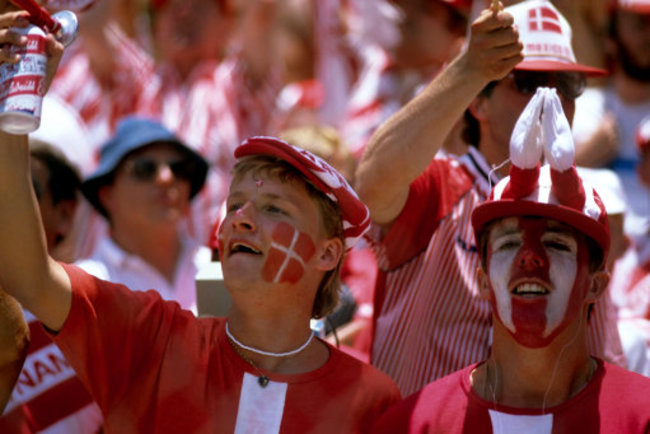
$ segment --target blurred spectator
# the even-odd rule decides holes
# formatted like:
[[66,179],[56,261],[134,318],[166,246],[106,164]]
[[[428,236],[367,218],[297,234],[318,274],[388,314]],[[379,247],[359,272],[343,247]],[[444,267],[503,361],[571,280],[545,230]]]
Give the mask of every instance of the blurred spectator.
[[343,138],[357,158],[361,156],[373,131],[411,99],[439,72],[441,67],[458,53],[464,40],[469,2],[462,0],[447,1],[437,0],[378,0],[371,2],[362,2],[360,19],[365,20],[366,38],[375,36],[375,40],[363,50],[363,68],[349,98],[349,104],[342,130]]
[[98,169],[82,183],[82,192],[95,209],[107,219],[110,234],[100,240],[90,258],[77,262],[80,267],[102,279],[125,284],[136,290],[144,290],[155,287],[165,299],[176,300],[185,309],[196,311],[195,275],[198,267],[210,260],[210,251],[189,237],[183,227],[184,219],[190,208],[190,200],[198,194],[204,183],[208,168],[204,159],[185,145],[172,133],[156,121],[137,117],[128,117],[121,122],[113,138],[103,147]]
[[[79,45],[57,73],[52,89],[79,110],[89,127],[96,147],[107,140],[122,117],[134,113],[158,119],[188,145],[207,159],[212,168],[203,191],[193,203],[189,227],[190,234],[202,242],[206,240],[212,224],[225,197],[234,147],[249,135],[266,133],[280,83],[278,70],[274,65],[272,28],[275,22],[275,2],[271,0],[236,2],[229,0],[152,0],[150,4],[152,37],[150,49],[147,42],[130,39],[116,20],[125,21],[118,8],[108,5],[119,0],[107,1],[96,5],[81,15],[86,22]],[[140,10],[131,8],[131,13],[138,14]]]
[[[80,212],[88,211],[88,204],[80,198],[81,174],[88,172],[94,165],[93,156],[88,145],[89,140],[84,126],[77,113],[66,104],[53,96],[46,96],[43,101],[42,120],[39,129],[29,135],[32,182],[38,203],[48,251],[55,259],[71,262],[75,256],[76,237],[82,234],[87,224]],[[24,311],[31,338],[26,359],[6,412],[0,419],[0,432],[13,433],[33,432],[92,433],[101,431],[103,418],[100,411],[59,349],[46,334],[41,323],[30,312]]]
[[275,132],[297,127],[322,124],[321,117],[321,110],[326,98],[324,85],[316,74],[318,53],[316,33],[320,30],[314,26],[317,12],[320,6],[314,1],[289,0],[281,3],[278,12],[277,39],[277,50],[284,69],[283,74],[283,85],[276,102],[277,106],[273,114],[271,131]]
[[629,201],[629,206],[626,216],[625,233],[633,236],[642,234],[650,221],[650,191],[640,183],[636,171],[640,161],[634,138],[636,129],[641,119],[650,113],[650,8],[647,2],[642,0],[621,0],[612,2],[612,10],[609,45],[611,52],[612,73],[608,86],[602,90],[590,89],[579,103],[574,128],[577,150],[577,160],[579,164],[594,167],[606,165],[614,170],[620,177]]
[[[614,300],[619,310],[619,326],[622,340],[628,356],[629,368],[650,377],[650,227],[646,227],[645,232],[632,238],[629,248],[617,263],[612,274],[611,288]],[[650,181],[648,177],[650,173],[650,116],[645,118],[639,126],[636,135],[640,156],[639,175],[642,181],[650,188]]]

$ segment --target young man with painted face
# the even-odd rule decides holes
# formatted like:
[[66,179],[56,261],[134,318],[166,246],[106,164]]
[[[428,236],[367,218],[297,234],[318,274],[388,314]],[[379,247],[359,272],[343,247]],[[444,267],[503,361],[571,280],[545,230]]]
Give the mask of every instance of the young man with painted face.
[[[233,301],[229,318],[197,318],[174,302],[164,301],[156,291],[130,291],[124,286],[95,278],[72,265],[60,264],[48,256],[29,177],[27,137],[0,133],[0,192],[13,206],[0,208],[0,284],[43,322],[102,410],[107,432],[252,432],[275,433],[312,432],[361,432],[401,395],[393,382],[384,374],[315,338],[310,329],[310,318],[327,314],[336,302],[337,278],[343,254],[368,229],[369,212],[340,174],[322,160],[272,137],[251,138],[235,150],[238,162],[227,203],[228,210],[219,232],[224,279]],[[51,58],[49,66],[56,65],[63,48],[50,38],[48,48]],[[0,35],[0,43],[15,43],[10,31]],[[11,26],[13,18],[0,15]]]
[[[646,403],[650,392],[650,379],[591,356],[587,344],[587,329],[590,307],[606,288],[608,277],[605,267],[609,246],[609,229],[605,208],[592,186],[580,178],[573,164],[573,148],[569,126],[554,88],[539,88],[516,126],[511,143],[511,174],[496,185],[487,201],[475,208],[471,216],[482,262],[478,275],[481,295],[492,305],[493,341],[489,357],[430,384],[392,408],[377,423],[377,432],[458,433],[545,433],[568,432],[595,433],[647,433],[650,428],[650,406]],[[549,163],[540,169],[539,163],[542,152]]]
[[[480,262],[470,223],[471,211],[486,199],[492,186],[507,172],[509,138],[517,119],[539,85],[558,88],[565,112],[570,120],[574,110],[574,100],[581,91],[586,75],[605,72],[576,62],[571,46],[571,27],[550,1],[528,0],[499,11],[485,10],[473,23],[467,49],[450,63],[424,90],[384,124],[373,136],[356,172],[356,188],[360,197],[369,206],[375,228],[370,232],[379,267],[375,296],[372,363],[394,379],[404,394],[414,393],[427,383],[488,356],[491,339],[491,310],[487,301],[481,298],[474,271]],[[599,356],[611,361],[622,354],[614,320],[608,324],[602,298],[595,309],[589,332],[590,345]],[[474,117],[476,139],[465,155],[459,157],[435,158],[449,132],[468,106]],[[540,26],[536,17],[547,17],[548,25]]]

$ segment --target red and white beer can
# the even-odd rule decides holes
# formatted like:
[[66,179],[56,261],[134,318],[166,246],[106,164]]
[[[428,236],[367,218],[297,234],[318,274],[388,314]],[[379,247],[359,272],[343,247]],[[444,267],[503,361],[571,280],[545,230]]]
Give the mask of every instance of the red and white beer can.
[[47,63],[45,33],[40,27],[33,25],[23,28],[14,28],[13,31],[27,37],[27,43],[25,47],[13,47],[14,50],[22,55],[21,60],[14,64],[4,63],[0,65],[0,129],[13,134],[25,134],[36,130],[40,124],[42,101],[45,91],[45,82]]
[[[12,50],[21,54],[21,60],[15,64],[4,63],[0,65],[0,129],[13,134],[27,134],[37,129],[40,124],[42,102],[46,89],[46,72],[47,68],[46,41],[46,34],[41,27],[32,24],[23,28],[12,28],[13,32],[27,36],[27,44],[23,47],[12,46]],[[78,32],[78,23],[76,15],[72,12],[66,10],[55,13],[52,17],[57,23],[59,28],[54,36],[65,46],[69,45],[75,38]]]

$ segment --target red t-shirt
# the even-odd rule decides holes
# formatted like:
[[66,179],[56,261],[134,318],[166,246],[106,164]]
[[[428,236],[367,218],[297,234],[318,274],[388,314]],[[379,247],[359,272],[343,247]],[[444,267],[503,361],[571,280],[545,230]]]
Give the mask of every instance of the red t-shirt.
[[177,303],[163,301],[155,291],[142,292],[132,291],[121,285],[99,280],[73,266],[64,265],[72,282],[73,294],[71,310],[61,331],[54,338],[104,413],[106,430],[119,433],[166,432],[257,432],[261,433],[334,432],[363,432],[390,405],[399,400],[399,390],[385,374],[331,347],[329,361],[320,368],[304,374],[283,375],[266,372],[271,381],[264,389],[257,382],[258,373],[231,348],[224,331],[225,318],[195,318],[191,312],[182,310]]
[[650,395],[650,379],[598,359],[598,367],[590,383],[576,395],[564,403],[547,409],[544,413],[539,409],[521,409],[494,404],[483,399],[474,392],[470,384],[470,373],[479,364],[474,364],[425,386],[421,391],[410,396],[387,411],[376,423],[372,433],[427,433],[516,434],[525,433],[548,434],[567,433],[640,434],[650,432],[650,406],[648,402]]

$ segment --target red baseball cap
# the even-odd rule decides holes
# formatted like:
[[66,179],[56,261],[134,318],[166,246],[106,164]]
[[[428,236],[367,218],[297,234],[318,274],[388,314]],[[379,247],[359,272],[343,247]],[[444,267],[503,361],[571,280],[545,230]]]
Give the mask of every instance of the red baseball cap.
[[264,136],[256,136],[248,139],[235,149],[234,156],[238,158],[254,155],[268,155],[276,157],[286,162],[303,174],[316,188],[322,192],[338,206],[342,218],[346,248],[350,249],[369,228],[370,222],[370,215],[368,209],[342,175],[322,159],[309,152],[274,137]]

